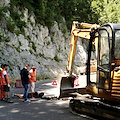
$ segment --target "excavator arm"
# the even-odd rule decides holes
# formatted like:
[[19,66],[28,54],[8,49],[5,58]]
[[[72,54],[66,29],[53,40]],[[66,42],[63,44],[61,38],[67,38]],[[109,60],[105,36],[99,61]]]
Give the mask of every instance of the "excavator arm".
[[[99,27],[100,26],[95,24],[81,23],[74,21],[72,25],[71,35],[70,44],[69,54],[68,61],[66,68],[67,74],[61,74],[63,75],[59,74],[58,77],[58,83],[59,97],[62,97],[69,96],[69,93],[74,92],[77,90],[74,87],[74,81],[76,76],[75,76],[72,74],[73,70],[74,61],[75,57],[76,49],[78,37],[83,38],[88,40],[92,37],[90,37],[90,33],[95,30],[95,29]],[[96,37],[95,40],[91,40],[95,42],[95,46],[97,41],[98,41]],[[79,29],[79,24],[81,28],[86,28],[84,29]],[[97,47],[96,45],[95,47]]]
[[[100,26],[96,24],[80,23],[74,21],[72,25],[71,35],[70,44],[69,55],[68,60],[67,71],[71,77],[73,68],[74,61],[76,50],[77,41],[78,37],[83,38],[89,40],[90,38],[90,33],[93,29],[94,31],[96,29]],[[97,37],[94,41],[94,44],[97,50],[97,44],[98,40]],[[78,27],[79,25],[84,28],[88,28],[86,29],[79,29]]]

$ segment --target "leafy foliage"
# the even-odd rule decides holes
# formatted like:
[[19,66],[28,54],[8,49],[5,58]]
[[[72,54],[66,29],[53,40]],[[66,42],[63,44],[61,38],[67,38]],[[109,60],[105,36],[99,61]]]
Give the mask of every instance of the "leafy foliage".
[[97,18],[99,23],[102,24],[110,22],[113,23],[119,23],[120,21],[120,16],[119,12],[120,14],[120,8],[119,10],[120,5],[120,1],[118,0],[93,0],[91,5],[92,11],[94,11],[95,14]]
[[0,31],[0,42],[4,42],[2,41],[9,42],[10,41],[9,37],[6,37],[3,32],[4,31]]
[[[71,27],[72,21],[76,21],[92,23],[103,24],[107,22],[116,22],[114,23],[120,22],[120,11],[119,9],[120,5],[120,1],[118,0],[77,0],[11,0],[10,7],[11,5],[10,13],[11,11],[11,16],[14,20],[18,27],[21,29],[26,26],[26,24],[25,22],[20,20],[23,16],[22,14],[18,14],[15,9],[16,7],[17,9],[18,5],[21,11],[25,9],[23,8],[27,8],[29,12],[30,13],[34,13],[36,17],[36,22],[49,27],[50,28],[54,23],[54,21],[57,21],[59,24],[62,20],[62,17],[64,17],[66,21],[68,29],[72,28]],[[3,12],[0,12],[1,15],[2,13]],[[1,11],[1,8],[0,10]]]
[[6,13],[7,7],[3,6],[2,6],[0,6],[0,20],[5,16],[4,13],[5,11]]
[[[70,29],[73,20],[83,21],[88,22],[90,20],[90,16],[92,16],[88,14],[93,11],[91,10],[90,9],[90,5],[92,3],[88,0],[83,0],[85,1],[79,0],[47,0],[15,0],[11,0],[11,6],[17,6],[21,6],[21,8],[27,8],[29,11],[29,13],[33,12],[34,13],[36,17],[36,21],[41,24],[46,25],[49,27],[51,27],[53,25],[54,21],[58,21],[56,22],[60,23],[62,19],[63,16],[67,22],[68,29],[69,27]],[[17,20],[20,16],[19,17],[14,13],[12,17],[13,18],[17,18]],[[13,8],[15,7],[11,7]]]
[[13,4],[11,1],[9,11],[10,11],[10,15],[13,20],[14,24],[19,28],[20,28],[21,31],[23,28],[24,27],[26,27],[26,25],[25,21],[22,21],[23,16],[24,16],[22,12],[21,13],[17,11],[20,10],[15,7],[17,6],[14,6],[14,0],[13,0]]
[[13,34],[15,27],[15,23],[9,19],[7,21],[7,27],[8,31],[12,32]]
[[55,55],[54,60],[58,62],[60,61],[60,60],[57,55]]

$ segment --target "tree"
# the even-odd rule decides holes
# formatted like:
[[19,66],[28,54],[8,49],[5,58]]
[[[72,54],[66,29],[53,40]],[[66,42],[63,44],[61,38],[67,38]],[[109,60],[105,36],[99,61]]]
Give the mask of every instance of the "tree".
[[115,23],[119,23],[120,21],[120,13],[119,15],[120,11],[119,9],[120,5],[120,1],[118,0],[94,0],[93,2],[92,0],[91,7],[92,11],[94,12],[98,20],[98,23],[100,24],[109,23],[107,22]]

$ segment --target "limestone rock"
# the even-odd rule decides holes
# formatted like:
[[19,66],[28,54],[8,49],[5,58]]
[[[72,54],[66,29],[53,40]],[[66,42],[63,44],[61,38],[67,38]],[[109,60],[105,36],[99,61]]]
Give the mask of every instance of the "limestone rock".
[[[56,21],[53,26],[49,30],[47,26],[39,25],[41,24],[36,24],[34,14],[29,15],[28,13],[28,9],[24,9],[24,18],[21,19],[26,22],[28,27],[24,28],[24,33],[22,33],[18,35],[14,33],[9,32],[6,28],[6,20],[5,22],[4,18],[0,24],[0,31],[4,31],[4,33],[5,37],[9,37],[9,41],[7,42],[4,41],[0,42],[0,64],[2,63],[6,63],[10,66],[8,72],[11,77],[20,77],[20,71],[24,66],[26,64],[30,64],[30,66],[35,65],[37,70],[37,75],[46,77],[47,78],[48,76],[52,77],[56,77],[58,74],[63,73],[66,69],[66,64],[68,59],[69,51],[70,34],[70,30],[68,31],[65,25],[65,20],[63,17],[63,23],[58,24]],[[75,60],[75,65],[79,65],[83,64],[86,60],[86,45],[82,41],[80,38],[78,41]],[[9,0],[2,0],[1,2],[0,0],[0,4],[6,3],[7,5],[9,2]],[[11,17],[10,16],[8,11],[7,17]],[[63,32],[63,27],[64,29],[67,32]],[[16,26],[16,30],[20,30],[17,28]]]

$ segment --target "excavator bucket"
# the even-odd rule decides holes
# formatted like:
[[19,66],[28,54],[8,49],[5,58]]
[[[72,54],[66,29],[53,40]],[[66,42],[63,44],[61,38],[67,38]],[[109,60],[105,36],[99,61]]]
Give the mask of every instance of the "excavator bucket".
[[59,94],[59,98],[65,97],[69,97],[70,95],[70,93],[76,92],[76,89],[74,87],[74,82],[75,76],[59,75],[58,78],[58,86]]
[[85,89],[87,84],[86,77],[86,75],[81,75],[77,77],[73,76],[63,75],[59,75],[58,78],[58,92],[59,90],[58,95],[59,98],[68,97],[75,97],[79,94],[77,93],[82,94],[86,93],[86,89]]

